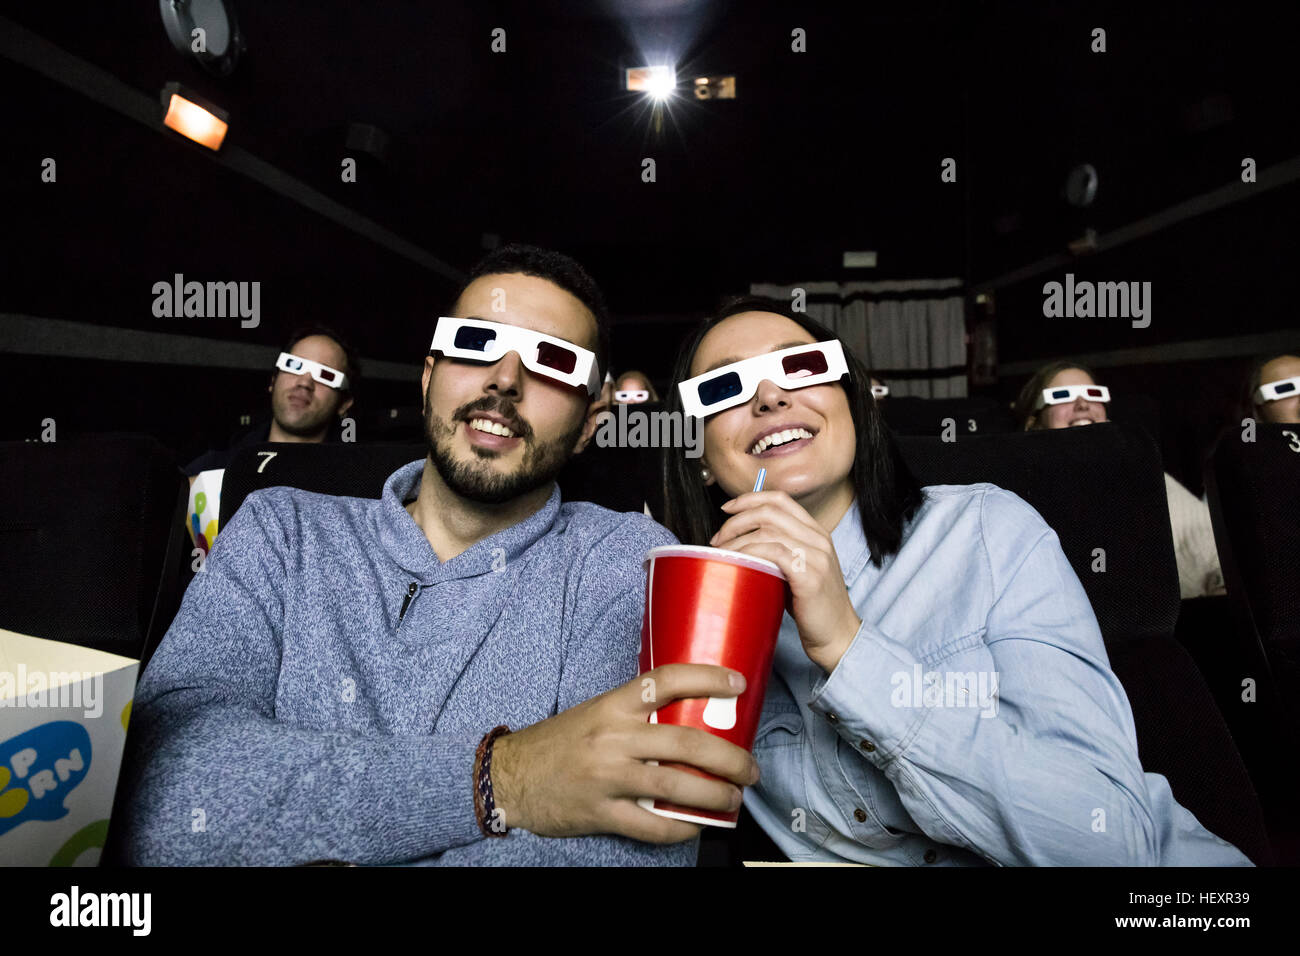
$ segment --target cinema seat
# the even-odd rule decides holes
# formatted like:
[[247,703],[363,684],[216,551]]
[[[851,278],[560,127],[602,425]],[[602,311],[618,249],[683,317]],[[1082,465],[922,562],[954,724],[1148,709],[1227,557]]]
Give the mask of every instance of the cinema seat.
[[[563,500],[592,502],[617,512],[640,511],[648,504],[653,516],[663,515],[663,495],[660,473],[662,449],[651,447],[629,447],[624,444],[602,447],[597,440],[598,432],[582,453],[570,459],[557,479]],[[664,411],[663,404],[647,402],[628,407],[630,411],[651,416]]]
[[166,608],[167,580],[179,562],[171,529],[180,526],[187,487],[171,452],[149,436],[129,434],[97,434],[48,442],[0,442],[0,628],[140,659],[149,640],[156,641],[169,624],[174,608]]
[[[1113,669],[1126,690],[1134,715],[1139,751],[1144,769],[1167,776],[1175,797],[1212,832],[1233,843],[1256,863],[1272,863],[1273,855],[1257,794],[1224,720],[1194,662],[1173,636],[1180,608],[1178,580],[1160,458],[1155,442],[1143,427],[1108,422],[1084,428],[1014,433],[946,443],[935,439],[899,437],[900,450],[923,485],[989,482],[1014,492],[1034,507],[1054,530],[1093,607]],[[1105,572],[1093,571],[1097,548],[1104,550]]]
[[1256,669],[1236,676],[1255,678],[1256,701],[1244,705],[1262,710],[1273,733],[1272,748],[1275,791],[1268,792],[1266,803],[1276,826],[1286,831],[1287,856],[1300,863],[1300,777],[1294,768],[1300,734],[1300,509],[1297,505],[1297,491],[1300,487],[1300,426],[1257,423],[1254,442],[1242,441],[1240,430],[1229,430],[1216,446],[1206,466],[1205,479],[1211,518],[1228,595],[1238,626],[1222,637],[1235,643],[1235,656]]
[[366,443],[379,442],[392,444],[401,443],[418,443],[424,441],[424,424],[421,406],[412,406],[382,407],[371,410],[360,427]]
[[1109,420],[1122,423],[1141,426],[1149,434],[1158,441],[1162,433],[1160,404],[1151,396],[1139,392],[1122,391],[1117,394],[1113,393],[1111,401],[1107,409]]
[[225,527],[248,494],[263,487],[286,486],[323,494],[369,498],[380,498],[386,478],[403,465],[426,457],[427,445],[408,443],[264,443],[247,448],[233,458],[225,471],[221,490],[220,527]]
[[887,398],[881,406],[882,415],[895,434],[941,437],[950,422],[954,438],[963,439],[969,436],[1004,433],[1014,430],[1015,426],[1011,413],[1005,405],[992,398],[976,397],[929,399],[912,396]]

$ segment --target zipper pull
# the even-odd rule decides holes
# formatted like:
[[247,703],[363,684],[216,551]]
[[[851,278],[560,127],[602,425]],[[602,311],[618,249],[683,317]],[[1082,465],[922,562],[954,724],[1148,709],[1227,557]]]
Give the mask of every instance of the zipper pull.
[[418,589],[417,583],[413,581],[409,585],[401,607],[397,626],[397,630],[400,631],[403,619],[413,597]]

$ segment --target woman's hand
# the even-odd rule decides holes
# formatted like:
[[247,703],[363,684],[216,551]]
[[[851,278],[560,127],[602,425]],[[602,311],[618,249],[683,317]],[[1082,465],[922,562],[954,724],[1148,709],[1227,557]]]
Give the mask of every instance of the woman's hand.
[[787,609],[796,622],[803,646],[810,659],[830,674],[854,638],[861,623],[851,603],[830,535],[797,503],[783,491],[762,491],[743,494],[721,506],[731,515],[708,544],[768,560],[778,565],[788,580],[791,594]]

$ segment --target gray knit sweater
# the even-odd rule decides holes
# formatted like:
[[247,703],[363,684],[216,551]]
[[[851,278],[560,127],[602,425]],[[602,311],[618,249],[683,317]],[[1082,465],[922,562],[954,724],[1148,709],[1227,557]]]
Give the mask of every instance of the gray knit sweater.
[[479,738],[498,723],[521,729],[635,677],[644,592],[641,558],[648,548],[676,542],[669,532],[642,514],[613,512],[588,503],[561,503],[558,488],[537,513],[442,563],[402,504],[417,493],[424,462],[417,460],[390,475],[380,500],[328,496],[279,487],[252,492],[224,530],[137,687],[119,801],[112,820],[112,856],[131,864],[292,864],[331,858],[357,863],[695,865],[698,840],[662,847],[611,835],[549,840],[515,829],[505,838],[483,837],[473,814],[472,765]]

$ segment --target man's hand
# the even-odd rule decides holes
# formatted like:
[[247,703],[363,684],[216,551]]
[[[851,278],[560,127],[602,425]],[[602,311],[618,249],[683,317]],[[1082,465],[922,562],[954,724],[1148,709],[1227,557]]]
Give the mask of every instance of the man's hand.
[[[758,781],[758,765],[749,752],[701,729],[647,723],[648,715],[676,698],[735,697],[745,688],[743,675],[716,665],[674,664],[653,669],[623,685],[522,730],[495,740],[491,771],[495,805],[503,811],[505,824],[543,836],[568,837],[602,833],[619,834],[651,843],[675,843],[695,837],[701,826],[654,815],[635,804],[638,798],[647,797],[723,813],[740,807],[741,787]],[[707,780],[673,768],[647,765],[646,760],[685,763],[733,782]]]

